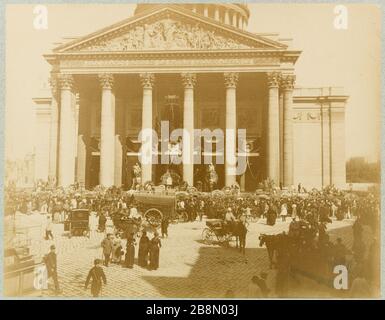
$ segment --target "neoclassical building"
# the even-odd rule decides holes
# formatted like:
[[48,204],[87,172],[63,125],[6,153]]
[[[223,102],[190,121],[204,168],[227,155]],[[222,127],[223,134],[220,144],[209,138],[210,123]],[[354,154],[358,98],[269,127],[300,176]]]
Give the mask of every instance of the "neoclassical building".
[[[295,84],[295,64],[302,51],[292,49],[288,39],[280,39],[279,35],[251,33],[246,28],[250,14],[247,6],[238,4],[138,4],[134,16],[93,33],[59,45],[44,57],[52,67],[51,78],[52,95],[33,98],[37,117],[36,166],[35,177],[42,179],[55,178],[59,185],[66,186],[78,182],[89,188],[99,185],[109,186],[114,185],[130,187],[132,179],[132,167],[138,160],[141,144],[138,133],[145,128],[153,128],[158,132],[161,121],[169,120],[171,128],[183,128],[189,132],[195,129],[247,129],[247,148],[241,154],[247,158],[247,170],[241,175],[232,174],[228,163],[215,163],[216,157],[222,152],[238,158],[241,153],[234,148],[227,152],[216,147],[214,138],[211,155],[219,177],[218,187],[233,184],[236,180],[244,190],[255,190],[257,184],[267,178],[274,180],[277,185],[290,186],[300,183],[306,187],[320,187],[332,184],[343,187],[345,183],[345,109],[347,97],[340,88],[297,88]],[[142,164],[142,181],[160,182],[160,178],[169,167],[164,164]],[[203,164],[184,163],[177,166],[178,173],[191,185],[196,184]]]

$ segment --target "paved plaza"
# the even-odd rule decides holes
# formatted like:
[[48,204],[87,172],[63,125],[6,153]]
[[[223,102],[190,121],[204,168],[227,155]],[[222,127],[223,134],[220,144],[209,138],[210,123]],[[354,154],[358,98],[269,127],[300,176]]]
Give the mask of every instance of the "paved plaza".
[[[206,298],[225,297],[227,290],[232,290],[236,298],[242,298],[247,297],[248,287],[252,277],[263,271],[268,273],[268,285],[274,292],[275,275],[276,271],[269,269],[268,257],[265,247],[260,247],[258,238],[261,233],[276,234],[288,230],[290,218],[287,222],[278,221],[274,227],[266,225],[265,220],[261,219],[257,222],[250,223],[247,238],[246,254],[242,255],[235,247],[235,243],[230,241],[230,247],[218,244],[205,244],[201,239],[202,232],[205,227],[205,221],[173,224],[169,225],[169,238],[162,239],[162,247],[160,253],[160,268],[152,272],[135,265],[133,269],[128,269],[121,266],[112,264],[108,267],[104,267],[107,278],[107,285],[103,287],[102,297],[131,298]],[[69,237],[63,230],[63,224],[56,224],[54,229],[55,241],[40,240],[44,227],[38,228],[39,223],[44,220],[44,216],[36,214],[25,218],[19,216],[17,224],[30,224],[36,226],[30,230],[35,233],[29,235],[32,240],[32,251],[38,255],[47,253],[52,242],[56,245],[58,258],[58,272],[62,293],[55,295],[51,281],[48,290],[35,291],[32,296],[43,297],[81,297],[86,298],[91,296],[90,291],[84,289],[85,279],[94,259],[103,257],[100,243],[104,235],[99,233],[92,239],[81,237]],[[330,296],[334,294],[325,286],[320,285],[309,279],[301,278],[299,283],[293,283],[291,287],[296,296]],[[329,233],[333,242],[338,236],[343,238],[346,245],[350,249],[352,240],[352,220],[336,221],[329,225]]]

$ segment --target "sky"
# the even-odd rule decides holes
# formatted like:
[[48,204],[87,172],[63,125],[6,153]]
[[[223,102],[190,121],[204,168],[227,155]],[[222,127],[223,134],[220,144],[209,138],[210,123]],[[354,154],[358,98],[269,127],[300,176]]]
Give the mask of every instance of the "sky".
[[[334,23],[336,16],[334,12],[335,4],[249,4],[250,16],[247,30],[256,33],[279,33],[280,38],[293,38],[291,48],[303,51],[295,66],[296,86],[306,87],[333,86],[343,87],[349,98],[346,109],[346,157],[362,156],[371,161],[379,160],[380,148],[380,52],[381,36],[380,7],[373,5],[345,4],[347,11],[347,29],[336,29]],[[87,4],[47,5],[48,13],[48,29],[36,30],[33,24],[35,18],[34,9],[35,5],[21,5],[13,4],[6,7],[6,101],[5,114],[6,118],[5,131],[6,157],[11,159],[22,158],[25,154],[33,152],[35,123],[32,98],[44,95],[43,89],[47,82],[51,68],[42,55],[50,52],[57,42],[62,42],[63,38],[82,36],[132,16],[135,8],[133,4],[121,5]]]

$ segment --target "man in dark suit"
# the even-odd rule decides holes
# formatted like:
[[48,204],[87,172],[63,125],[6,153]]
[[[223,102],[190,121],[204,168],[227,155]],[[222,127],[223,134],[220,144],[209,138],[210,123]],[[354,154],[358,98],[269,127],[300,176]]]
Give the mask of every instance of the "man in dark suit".
[[99,227],[98,225],[99,232],[104,232],[105,230],[106,221],[107,221],[106,215],[104,211],[99,214]]
[[57,271],[57,256],[55,250],[56,250],[55,245],[51,245],[50,248],[50,252],[46,255],[45,259],[46,269],[47,267],[48,278],[52,277],[52,278],[54,282],[55,290],[58,294],[60,292],[60,288],[58,280]]
[[102,282],[103,282],[105,286],[107,284],[107,280],[104,272],[102,266],[101,268],[102,261],[99,259],[95,259],[94,262],[94,267],[91,268],[88,274],[85,284],[85,289],[86,291],[91,280],[91,292],[93,296],[94,297],[98,297],[100,294],[102,287]]
[[161,228],[162,238],[167,237],[168,237],[168,233],[169,219],[167,217],[163,217],[162,221],[161,222]]
[[108,267],[109,263],[113,248],[113,243],[112,236],[111,234],[107,234],[107,237],[102,241],[101,245],[103,249],[104,261],[104,265]]

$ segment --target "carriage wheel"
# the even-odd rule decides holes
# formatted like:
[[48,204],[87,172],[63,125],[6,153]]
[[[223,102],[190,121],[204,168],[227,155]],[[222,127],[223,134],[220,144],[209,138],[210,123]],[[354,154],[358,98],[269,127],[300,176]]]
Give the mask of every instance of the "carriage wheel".
[[205,228],[202,233],[202,240],[207,244],[212,244],[214,242],[215,238],[215,234],[211,229],[207,228]]
[[163,218],[163,215],[161,211],[155,208],[151,208],[146,211],[144,215],[146,219],[150,224],[150,225],[154,227],[158,227],[160,225]]

